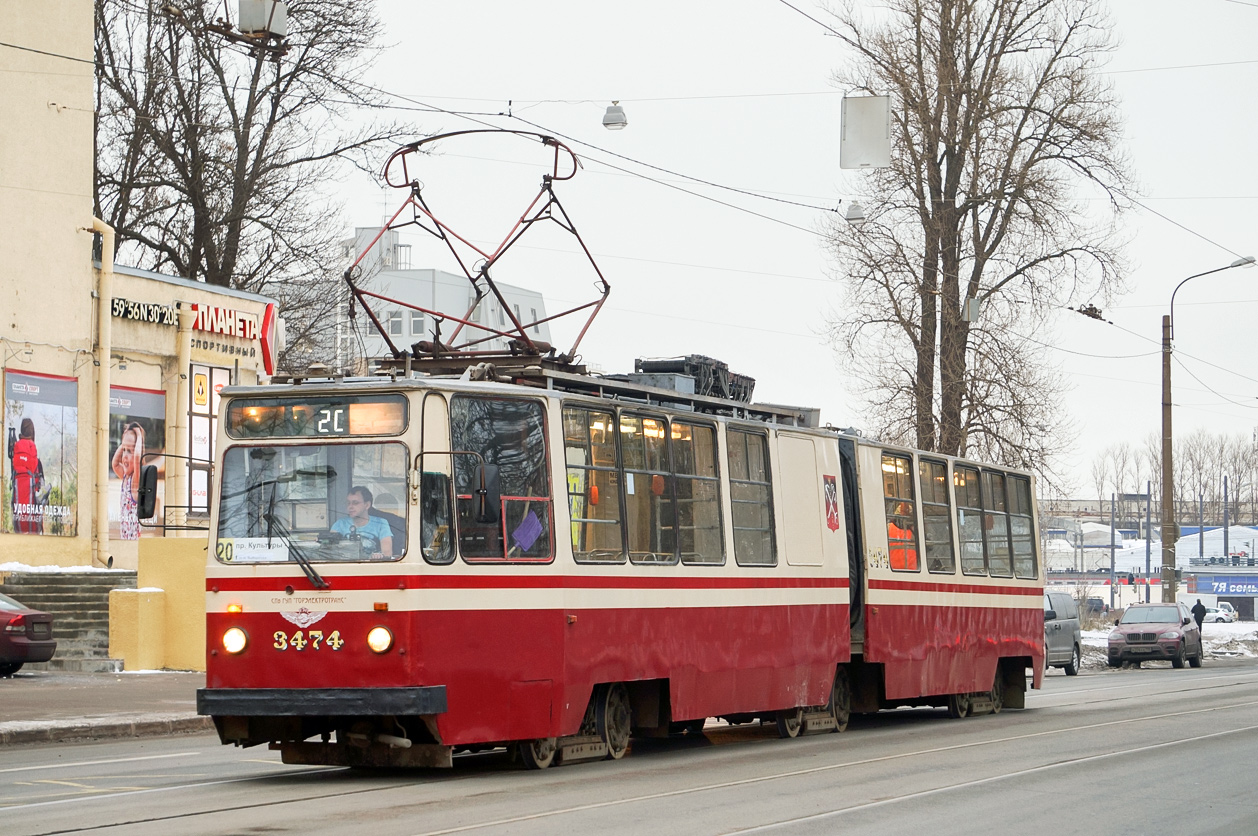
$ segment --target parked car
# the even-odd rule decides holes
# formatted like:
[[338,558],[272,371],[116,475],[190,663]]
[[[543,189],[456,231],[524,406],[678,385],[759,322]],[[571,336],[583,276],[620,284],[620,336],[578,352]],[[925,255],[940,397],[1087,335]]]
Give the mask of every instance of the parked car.
[[1078,610],[1074,599],[1070,594],[1062,592],[1046,592],[1044,596],[1045,624],[1045,647],[1046,667],[1061,667],[1069,677],[1077,674],[1081,665],[1081,634]]
[[1206,623],[1232,623],[1235,619],[1231,613],[1220,608],[1212,607],[1207,607],[1203,621]]
[[1170,660],[1174,668],[1182,668],[1186,660],[1194,668],[1201,666],[1204,656],[1201,633],[1187,606],[1182,603],[1163,603],[1159,604],[1136,604],[1127,608],[1108,637],[1108,665],[1119,668],[1123,663],[1132,663],[1137,666],[1144,660]]
[[53,615],[27,607],[10,597],[0,594],[0,677],[12,676],[27,662],[44,662],[52,658],[56,648],[52,631]]
[[1217,607],[1221,610],[1229,614],[1234,622],[1240,620],[1239,614],[1231,603],[1227,602],[1219,602]]
[[1100,597],[1089,597],[1085,600],[1083,608],[1085,615],[1094,616],[1103,614],[1107,608],[1105,601]]

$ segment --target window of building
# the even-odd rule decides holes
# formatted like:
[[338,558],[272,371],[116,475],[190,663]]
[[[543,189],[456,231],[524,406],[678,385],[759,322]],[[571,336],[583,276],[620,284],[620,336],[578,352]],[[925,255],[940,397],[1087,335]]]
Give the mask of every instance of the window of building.
[[958,510],[958,526],[961,555],[961,567],[964,574],[983,575],[987,572],[984,554],[984,514],[979,485],[979,470],[957,465],[954,469],[954,485]]
[[776,565],[775,542],[773,526],[772,491],[767,438],[764,434],[744,432],[730,429],[727,434],[732,516],[736,562],[741,565],[758,566]]
[[883,452],[882,457],[882,472],[884,488],[884,499],[888,536],[888,555],[891,569],[898,571],[918,571],[917,527],[913,493],[912,464],[910,457]]
[[1033,527],[1033,506],[1030,481],[1027,477],[1011,475],[1008,482],[1011,503],[1010,514],[1010,525],[1013,550],[1015,576],[1019,578],[1034,579],[1038,577],[1038,570]]
[[621,447],[625,479],[626,526],[630,561],[637,563],[671,563],[676,561],[677,540],[675,495],[668,457],[666,423],[664,418],[624,414],[620,420]]
[[716,433],[712,426],[673,421],[670,427],[672,458],[677,509],[677,532],[679,551],[682,562],[690,564],[722,564],[724,560],[723,537],[720,514],[719,481],[716,465]]
[[523,325],[523,323],[521,320],[521,313],[520,308],[518,304],[513,304],[513,309],[515,318],[518,324]]
[[919,464],[919,483],[924,525],[925,558],[928,572],[954,574],[956,567],[952,537],[952,513],[947,477],[947,465],[943,462],[922,459]]
[[392,336],[401,336],[403,332],[403,319],[401,311],[389,311],[386,320],[386,326],[388,333]]
[[614,413],[584,408],[566,407],[563,411],[568,500],[571,517],[571,531],[574,559],[578,562],[623,562],[624,551],[620,488],[622,483],[616,447],[616,422]]
[[[533,322],[537,324],[538,317],[537,308],[531,308],[531,317]],[[540,334],[540,326],[534,323],[533,328],[535,334]]]
[[[529,400],[454,396],[451,405],[451,449],[480,455],[455,454],[454,470],[460,552],[466,560],[476,562],[488,560],[532,562],[549,561],[553,556],[552,529],[544,412],[541,403]],[[499,507],[491,510],[493,521],[478,520],[474,491],[479,488],[478,475],[480,461],[496,467],[500,497]]]
[[425,316],[423,312],[417,311],[410,312],[410,333],[412,337],[422,337],[425,333]]

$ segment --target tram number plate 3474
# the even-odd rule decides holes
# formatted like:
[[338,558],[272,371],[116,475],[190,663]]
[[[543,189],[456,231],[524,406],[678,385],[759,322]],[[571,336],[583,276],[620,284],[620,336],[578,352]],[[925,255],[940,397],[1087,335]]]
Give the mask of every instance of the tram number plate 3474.
[[329,649],[333,651],[339,651],[345,642],[338,631],[333,631],[325,636],[324,632],[320,630],[312,630],[306,631],[298,630],[290,635],[281,630],[273,633],[273,647],[280,651],[292,650],[303,651],[308,648],[314,651]]

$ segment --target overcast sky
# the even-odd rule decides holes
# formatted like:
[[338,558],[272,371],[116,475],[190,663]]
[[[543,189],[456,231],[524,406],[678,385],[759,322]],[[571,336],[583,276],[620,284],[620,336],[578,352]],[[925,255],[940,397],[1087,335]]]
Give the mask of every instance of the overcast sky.
[[[609,302],[579,349],[587,362],[607,372],[631,371],[634,358],[706,353],[757,379],[755,400],[822,407],[824,421],[841,427],[865,424],[823,331],[843,301],[820,232],[830,211],[860,194],[860,179],[838,169],[841,91],[829,79],[845,58],[835,37],[779,0],[615,4],[386,0],[378,4],[391,43],[369,81],[412,100],[398,105],[452,112],[396,111],[426,133],[492,125],[567,135],[585,168],[556,191],[612,287]],[[1078,426],[1078,441],[1064,461],[1081,495],[1093,493],[1087,469],[1100,450],[1125,439],[1139,446],[1160,426],[1160,320],[1180,279],[1258,252],[1258,171],[1255,167],[1258,0],[1111,0],[1109,6],[1120,44],[1106,72],[1122,100],[1127,149],[1144,206],[1126,217],[1129,293],[1103,308],[1108,324],[1062,310],[1053,332],[1040,335],[1072,383],[1061,413]],[[1258,420],[1258,269],[1236,269],[1193,281],[1176,298],[1175,420],[1177,437],[1199,427],[1251,436]],[[510,138],[450,141],[418,171],[432,210],[468,238],[486,245],[503,237],[534,195],[548,159],[541,146]],[[543,292],[551,312],[593,299],[594,274],[563,234],[529,234],[499,265],[495,278]],[[404,193],[379,190],[361,173],[342,184],[353,225],[376,225],[399,205]],[[422,236],[410,235],[414,267],[455,268],[448,255]],[[630,126],[615,133],[601,127],[602,112],[614,98],[625,108]],[[677,174],[807,205],[797,206],[696,185]],[[555,324],[556,343],[567,349],[578,329]],[[803,11],[825,21],[819,4],[791,1]],[[614,154],[676,173],[652,171]]]

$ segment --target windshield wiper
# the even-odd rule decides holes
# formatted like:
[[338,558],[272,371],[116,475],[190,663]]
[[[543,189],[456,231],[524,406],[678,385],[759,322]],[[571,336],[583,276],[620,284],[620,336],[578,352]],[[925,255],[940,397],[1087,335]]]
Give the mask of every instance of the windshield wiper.
[[292,539],[286,525],[269,512],[263,515],[268,527],[268,538],[272,529],[276,532],[281,540],[288,548],[290,556],[297,562],[314,587],[320,589],[331,589],[331,584],[320,575],[308,558]]
[[272,483],[267,512],[264,513],[263,517],[267,524],[266,534],[268,550],[271,547],[271,540],[275,526],[274,511],[276,499],[276,485]]

